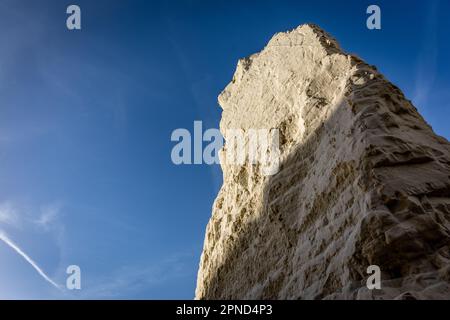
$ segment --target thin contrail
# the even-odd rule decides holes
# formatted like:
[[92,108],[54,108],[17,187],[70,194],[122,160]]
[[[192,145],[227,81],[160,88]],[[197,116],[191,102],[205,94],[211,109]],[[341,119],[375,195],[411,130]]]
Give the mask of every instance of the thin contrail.
[[27,261],[44,279],[56,288],[60,290],[60,286],[57,284],[47,276],[43,270],[24,252],[2,231],[0,229],[0,239],[15,251]]

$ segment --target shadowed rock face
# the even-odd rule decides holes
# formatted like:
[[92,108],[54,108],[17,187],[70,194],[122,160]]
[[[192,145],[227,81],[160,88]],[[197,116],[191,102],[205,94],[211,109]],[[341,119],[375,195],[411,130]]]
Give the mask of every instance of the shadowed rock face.
[[[223,164],[224,184],[214,204],[213,214],[207,228],[196,291],[196,299],[450,299],[450,143],[436,135],[400,90],[385,79],[376,69],[354,56],[343,53],[334,39],[314,25],[304,25],[292,31],[275,35],[263,51],[239,62],[233,79],[218,98],[223,110],[220,130],[239,129],[279,128],[280,132],[281,166],[277,175],[263,176],[257,165],[247,163],[240,166]],[[382,272],[382,290],[367,290],[367,267],[371,265],[378,265]]]

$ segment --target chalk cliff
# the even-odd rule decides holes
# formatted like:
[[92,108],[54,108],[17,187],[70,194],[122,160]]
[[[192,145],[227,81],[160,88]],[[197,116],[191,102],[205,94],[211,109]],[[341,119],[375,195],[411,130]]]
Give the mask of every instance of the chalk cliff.
[[[273,176],[264,176],[255,164],[246,163],[242,165],[222,164],[224,182],[213,208],[213,213],[207,228],[196,288],[196,299],[450,299],[450,144],[446,139],[437,136],[399,89],[384,78],[376,69],[355,56],[343,52],[335,40],[315,25],[303,25],[290,32],[276,34],[261,52],[239,61],[233,80],[218,97],[223,110],[220,130],[278,128],[280,133],[280,171]],[[366,287],[367,267],[377,264],[381,270],[381,290],[370,290]]]

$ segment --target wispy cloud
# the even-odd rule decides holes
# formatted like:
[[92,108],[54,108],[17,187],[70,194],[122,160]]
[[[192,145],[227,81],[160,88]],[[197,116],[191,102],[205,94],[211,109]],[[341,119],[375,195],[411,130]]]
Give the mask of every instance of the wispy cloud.
[[19,247],[1,230],[0,231],[0,240],[2,241],[15,251],[15,252],[21,256],[37,271],[39,275],[56,288],[60,290],[62,288],[57,284],[40,268],[34,260],[33,260]]
[[18,221],[18,216],[16,210],[13,205],[9,202],[2,202],[4,203],[0,203],[0,224],[17,225]]
[[52,203],[52,204],[41,207],[40,214],[40,216],[34,221],[37,226],[41,227],[46,230],[48,230],[57,219],[59,215],[61,209],[61,205],[58,203]]
[[[48,205],[41,208],[41,213],[37,219],[34,219],[30,217],[26,217],[26,214],[15,205],[7,200],[6,202],[0,203],[0,226],[4,227],[9,226],[16,228],[24,224],[30,226],[35,225],[46,230],[48,230],[57,217],[60,209],[60,205],[54,204]],[[6,232],[0,229],[0,240],[12,249],[18,254],[36,270],[40,276],[56,288],[60,289],[60,286],[53,281],[31,257],[27,254],[13,241],[9,237]]]
[[[97,279],[86,288],[81,291],[81,295],[77,298],[90,299],[114,299],[126,297],[133,297],[152,287],[156,288],[172,281],[182,279],[187,276],[193,271],[188,266],[192,260],[198,258],[191,252],[178,252],[159,261],[143,265],[134,265],[124,266],[115,270],[109,274]],[[146,295],[145,298],[153,298],[155,297]]]

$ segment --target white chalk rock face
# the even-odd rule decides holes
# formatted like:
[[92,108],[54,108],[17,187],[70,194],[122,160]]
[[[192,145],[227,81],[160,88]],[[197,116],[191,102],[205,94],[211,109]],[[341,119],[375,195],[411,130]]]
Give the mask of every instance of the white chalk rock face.
[[[231,129],[279,129],[280,171],[272,176],[263,175],[258,165],[247,161],[242,165],[222,163],[224,182],[215,202],[212,216],[208,225],[201,259],[196,292],[196,299],[450,299],[450,144],[444,138],[437,136],[399,89],[386,80],[376,69],[355,56],[344,53],[334,39],[315,25],[304,25],[292,31],[277,34],[260,53],[239,61],[233,80],[220,95],[219,102],[223,109],[221,132]],[[366,268],[377,264],[381,270],[381,290],[369,290],[366,285],[369,275]]]

